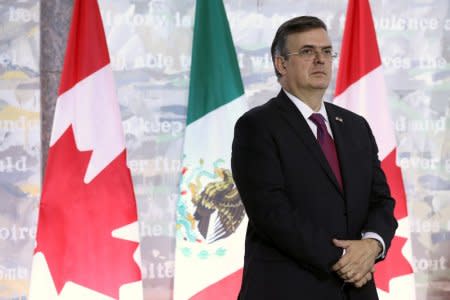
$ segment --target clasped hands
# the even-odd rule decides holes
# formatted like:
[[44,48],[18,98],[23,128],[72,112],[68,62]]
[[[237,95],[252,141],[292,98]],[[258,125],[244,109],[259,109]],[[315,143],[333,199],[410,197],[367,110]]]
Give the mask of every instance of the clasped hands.
[[375,270],[374,265],[376,259],[382,250],[378,241],[368,238],[369,239],[355,240],[341,240],[333,239],[334,245],[345,250],[345,254],[341,257],[337,263],[333,265],[332,270],[336,272],[346,283],[350,283],[359,288],[363,286],[372,279],[372,275]]

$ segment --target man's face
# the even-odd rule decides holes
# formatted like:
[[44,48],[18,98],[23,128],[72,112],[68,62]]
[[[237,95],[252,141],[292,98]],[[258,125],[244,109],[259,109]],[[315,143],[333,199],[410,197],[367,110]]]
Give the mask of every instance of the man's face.
[[291,34],[287,37],[286,45],[287,53],[302,53],[300,54],[288,55],[287,59],[282,59],[284,64],[282,73],[288,88],[295,94],[300,94],[317,90],[325,91],[329,84],[331,79],[332,69],[332,57],[328,54],[332,53],[331,42],[327,33],[324,29],[319,28],[303,32]]

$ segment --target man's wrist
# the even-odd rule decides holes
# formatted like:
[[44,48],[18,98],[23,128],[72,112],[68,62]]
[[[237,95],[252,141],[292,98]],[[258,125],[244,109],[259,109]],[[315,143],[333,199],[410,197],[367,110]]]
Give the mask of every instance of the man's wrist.
[[377,239],[372,238],[368,238],[364,240],[366,240],[370,243],[375,251],[375,257],[377,257],[381,254],[383,250],[383,246],[381,244]]
[[368,231],[362,233],[362,239],[374,239],[378,241],[380,243],[382,250],[376,258],[377,259],[383,259],[386,253],[385,252],[386,250],[383,238],[378,234],[374,232]]

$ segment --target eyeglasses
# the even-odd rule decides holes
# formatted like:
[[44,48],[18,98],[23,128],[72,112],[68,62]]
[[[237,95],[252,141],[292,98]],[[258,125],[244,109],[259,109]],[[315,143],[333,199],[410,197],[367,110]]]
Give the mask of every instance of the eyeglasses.
[[288,57],[289,56],[297,55],[306,60],[311,60],[318,56],[320,54],[324,59],[329,60],[330,60],[337,57],[337,53],[332,50],[332,48],[321,48],[305,47],[296,51],[286,53]]

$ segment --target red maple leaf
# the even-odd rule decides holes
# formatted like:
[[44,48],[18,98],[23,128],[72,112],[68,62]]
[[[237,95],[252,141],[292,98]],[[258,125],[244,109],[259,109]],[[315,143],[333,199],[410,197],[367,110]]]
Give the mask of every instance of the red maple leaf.
[[390,280],[396,277],[412,273],[412,268],[410,264],[406,259],[402,253],[402,249],[407,240],[406,238],[395,236],[392,241],[391,246],[385,259],[382,261],[376,264],[375,280],[377,288],[379,288],[389,293],[389,284]]
[[138,243],[112,237],[112,231],[137,220],[136,205],[129,170],[126,165],[126,152],[124,151],[92,180],[89,184],[85,184],[83,180],[92,151],[79,152],[76,147],[71,125],[55,144],[50,148],[41,202],[37,239],[37,246],[35,252],[42,252],[46,259],[54,282],[59,295],[66,281],[71,281],[114,298],[118,299],[120,285],[142,279],[139,268],[133,259],[133,254],[137,247]]
[[394,215],[397,220],[400,220],[408,215],[407,208],[407,204],[406,197],[402,175],[401,170],[396,163],[396,154],[397,148],[394,148],[383,160],[381,163],[381,167],[385,173],[390,189],[392,196],[396,200],[394,211]]

